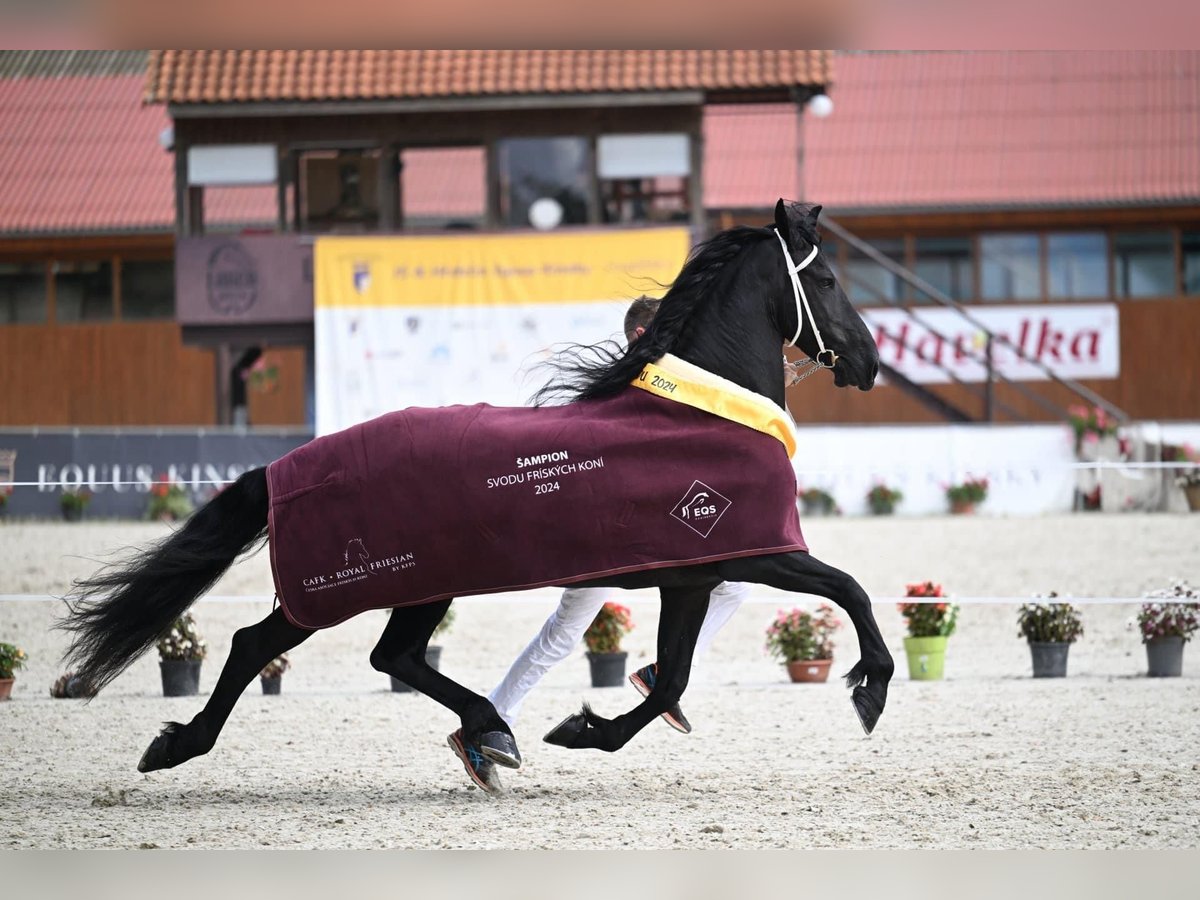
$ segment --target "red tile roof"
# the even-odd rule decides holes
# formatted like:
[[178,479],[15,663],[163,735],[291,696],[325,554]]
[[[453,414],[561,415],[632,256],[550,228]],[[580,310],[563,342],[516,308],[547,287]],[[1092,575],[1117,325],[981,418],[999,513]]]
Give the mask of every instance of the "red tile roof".
[[[824,121],[806,117],[805,194],[835,210],[1200,202],[1200,53],[1071,53],[863,55],[839,57],[834,114]],[[143,82],[139,76],[0,78],[0,234],[172,230],[174,221],[172,157],[159,146],[158,133],[170,123],[162,106],[141,105]],[[795,120],[791,106],[714,107],[705,112],[705,197],[708,208],[769,208],[779,196],[797,196]],[[405,206],[414,217],[477,216],[483,208],[483,156],[478,150],[405,152]],[[276,213],[273,187],[206,191],[208,221],[270,223]]]
[[[1120,51],[881,54],[838,56],[833,115],[806,121],[806,188],[809,196],[838,209],[963,208],[1019,205],[1128,204],[1200,200],[1200,53]],[[742,128],[739,140],[755,139]]]
[[[144,78],[138,74],[122,76],[0,79],[0,233],[72,233],[174,230],[173,157],[160,146],[157,136],[170,122],[163,108],[143,106],[140,100]],[[272,188],[222,189],[206,192],[206,217],[209,222],[273,222],[276,189]]]
[[831,77],[829,51],[800,50],[285,50],[200,51],[164,50],[151,53],[146,88],[147,101],[177,104],[423,98],[471,96],[681,90],[757,90],[828,84]]

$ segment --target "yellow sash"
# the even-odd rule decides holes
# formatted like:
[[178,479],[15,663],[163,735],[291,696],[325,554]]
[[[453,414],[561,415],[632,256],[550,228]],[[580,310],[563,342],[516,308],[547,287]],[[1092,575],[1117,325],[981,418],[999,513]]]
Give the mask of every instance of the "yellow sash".
[[668,354],[656,363],[648,363],[631,384],[658,396],[684,404],[741,424],[771,436],[783,443],[790,459],[795,455],[796,441],[793,425],[784,412],[768,399],[716,375]]

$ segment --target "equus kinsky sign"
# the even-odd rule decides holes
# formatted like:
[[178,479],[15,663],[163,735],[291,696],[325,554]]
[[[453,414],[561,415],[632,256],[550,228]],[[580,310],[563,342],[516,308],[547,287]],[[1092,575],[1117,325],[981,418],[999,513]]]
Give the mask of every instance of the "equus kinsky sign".
[[7,504],[10,516],[59,516],[62,491],[88,490],[92,496],[86,512],[91,517],[145,518],[153,483],[165,480],[182,486],[198,506],[221,487],[213,482],[231,482],[248,469],[268,464],[311,439],[310,432],[249,433],[204,431],[166,433],[115,431],[34,431],[0,430],[0,449],[16,451],[14,481],[32,484],[15,488]]

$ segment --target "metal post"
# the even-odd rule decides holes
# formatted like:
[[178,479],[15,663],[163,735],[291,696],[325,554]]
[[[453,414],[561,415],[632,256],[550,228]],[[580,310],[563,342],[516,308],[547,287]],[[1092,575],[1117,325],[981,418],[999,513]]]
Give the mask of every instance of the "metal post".
[[986,370],[985,399],[985,421],[994,422],[994,386],[995,382],[994,373],[993,340],[990,331],[987,336],[985,350]]

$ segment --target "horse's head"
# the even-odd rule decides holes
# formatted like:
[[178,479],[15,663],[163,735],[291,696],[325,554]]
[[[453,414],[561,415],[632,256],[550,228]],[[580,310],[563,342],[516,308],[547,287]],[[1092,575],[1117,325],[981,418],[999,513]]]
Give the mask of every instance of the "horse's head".
[[[787,204],[780,198],[775,209],[775,229],[787,246],[787,254],[780,245],[777,252],[783,287],[777,294],[779,315],[785,342],[793,342],[812,359],[826,365],[831,356],[837,357],[833,369],[835,383],[838,387],[853,385],[864,391],[872,389],[879,367],[879,356],[875,341],[865,323],[849,301],[820,250],[817,222],[822,206],[794,203]],[[803,292],[794,289],[789,271],[795,268]]]

